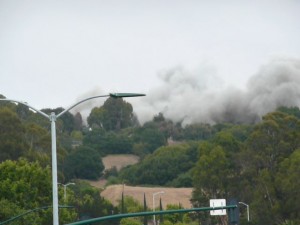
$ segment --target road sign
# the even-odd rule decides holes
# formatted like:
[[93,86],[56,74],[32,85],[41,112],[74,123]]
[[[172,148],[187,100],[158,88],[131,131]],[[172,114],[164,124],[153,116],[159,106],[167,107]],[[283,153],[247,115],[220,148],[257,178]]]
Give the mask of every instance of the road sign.
[[[226,199],[210,199],[210,207],[221,207],[226,206]],[[226,209],[220,209],[222,210],[218,209],[220,210],[212,210],[210,211],[210,215],[226,215]]]

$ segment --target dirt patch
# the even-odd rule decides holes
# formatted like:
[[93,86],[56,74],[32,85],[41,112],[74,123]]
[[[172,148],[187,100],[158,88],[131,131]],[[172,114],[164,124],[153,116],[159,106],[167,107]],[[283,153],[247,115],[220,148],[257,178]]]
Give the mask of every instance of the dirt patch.
[[147,207],[153,209],[153,193],[159,192],[163,191],[165,193],[155,195],[155,207],[159,207],[159,199],[161,198],[164,210],[168,204],[178,205],[179,204],[184,208],[192,208],[192,205],[190,201],[192,194],[192,188],[177,188],[155,187],[138,187],[122,185],[112,185],[105,188],[105,190],[101,192],[101,196],[110,201],[114,205],[118,205],[122,197],[122,192],[124,192],[124,196],[131,196],[135,199],[139,201],[141,205],[143,205],[144,199],[144,194],[145,192]]
[[139,157],[135,155],[125,154],[120,154],[116,155],[109,155],[107,156],[102,158],[103,163],[105,167],[105,170],[112,169],[110,168],[116,167],[118,171],[122,168],[126,166],[135,164],[139,162]]
[[[129,154],[117,154],[115,155],[107,155],[107,156],[102,158],[102,161],[105,168],[104,171],[105,173],[105,170],[108,170],[114,167],[116,167],[118,171],[124,167],[135,164],[139,162],[139,157],[135,155]],[[88,183],[95,187],[100,188],[104,188],[105,184],[106,184],[107,180],[103,178],[98,179],[100,180],[94,181],[86,180]]]
[[92,186],[97,188],[102,189],[104,188],[106,183],[107,183],[107,180],[106,179],[102,179],[101,177],[101,179],[94,181],[88,180],[84,180],[87,182]]

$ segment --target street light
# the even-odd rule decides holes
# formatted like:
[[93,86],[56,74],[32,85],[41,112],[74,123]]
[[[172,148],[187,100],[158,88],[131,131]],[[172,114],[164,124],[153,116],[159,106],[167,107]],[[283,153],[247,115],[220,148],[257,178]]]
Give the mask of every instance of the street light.
[[[157,192],[152,194],[153,196],[153,212],[155,212],[155,196],[159,194],[163,194],[166,192],[162,191],[159,191],[161,192]],[[154,225],[156,225],[155,213],[154,215],[153,213],[153,221]]]
[[56,141],[56,120],[64,114],[76,106],[86,101],[97,98],[104,97],[122,98],[123,97],[132,97],[145,96],[145,94],[135,93],[110,93],[107,95],[102,95],[90,97],[82,100],[74,104],[68,108],[64,110],[57,115],[53,112],[49,115],[39,110],[32,106],[31,106],[26,102],[10,99],[0,99],[0,101],[6,101],[18,103],[24,105],[40,114],[51,121],[51,131],[52,161],[52,183],[53,211],[53,225],[59,225],[58,204],[58,196],[57,169],[57,156],[56,151],[57,153],[56,146],[57,148]]
[[250,217],[249,213],[250,215],[249,210],[249,205],[243,202],[239,202],[239,204],[241,204],[247,207],[247,215],[248,223],[250,221]]
[[57,183],[63,186],[64,188],[64,200],[66,203],[66,196],[67,198],[66,193],[66,187],[70,185],[75,185],[75,183],[66,183],[68,184]]

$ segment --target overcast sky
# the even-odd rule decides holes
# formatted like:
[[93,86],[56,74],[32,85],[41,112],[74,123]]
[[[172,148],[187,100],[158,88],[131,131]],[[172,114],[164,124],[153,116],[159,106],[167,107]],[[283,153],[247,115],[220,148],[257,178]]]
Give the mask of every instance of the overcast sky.
[[180,0],[69,0],[0,0],[0,93],[11,99],[25,101],[37,108],[47,108],[66,107],[85,97],[112,92],[140,92],[148,95],[145,100],[159,90],[163,89],[168,81],[168,76],[176,70],[180,71],[181,76],[190,76],[205,83],[201,88],[208,84],[218,88],[228,86],[244,89],[250,77],[258,73],[263,66],[278,58],[289,58],[299,61],[300,53],[300,0],[294,0]]

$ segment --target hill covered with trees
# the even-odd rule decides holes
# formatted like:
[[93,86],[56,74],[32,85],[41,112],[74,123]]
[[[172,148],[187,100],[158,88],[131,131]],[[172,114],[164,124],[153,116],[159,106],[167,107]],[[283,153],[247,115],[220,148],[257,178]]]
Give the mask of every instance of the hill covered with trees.
[[[263,116],[259,122],[246,124],[222,123],[213,124],[199,123],[189,124],[183,127],[181,123],[176,123],[164,117],[162,113],[153,116],[152,120],[141,125],[138,120],[131,105],[122,99],[108,98],[103,105],[92,109],[85,125],[79,112],[75,115],[67,113],[57,120],[58,155],[59,183],[66,183],[76,180],[76,185],[68,188],[68,203],[77,206],[75,210],[64,209],[61,220],[65,222],[73,221],[77,218],[97,217],[110,214],[112,210],[118,212],[108,201],[100,197],[99,191],[82,183],[77,183],[78,179],[97,179],[104,175],[112,183],[124,183],[131,185],[164,186],[171,187],[194,187],[192,202],[195,207],[207,206],[210,198],[235,198],[250,205],[251,211],[251,224],[298,224],[300,220],[299,210],[300,184],[298,179],[300,172],[300,110],[296,107],[282,107]],[[0,222],[26,210],[51,204],[51,179],[50,175],[51,151],[50,122],[22,105],[2,101],[0,105],[0,203],[6,207],[0,207]],[[104,167],[101,158],[109,154],[135,154],[141,158],[139,163],[125,168],[120,171],[112,170],[103,174]],[[45,211],[43,215],[39,214],[38,224],[51,224],[50,211]],[[204,213],[200,219],[204,223],[218,223]],[[58,114],[63,108],[42,109],[47,114],[53,111]],[[241,224],[246,224],[245,212],[241,219]],[[60,189],[60,200],[64,190]],[[39,173],[44,177],[41,182]],[[29,215],[28,220],[35,221]]]

